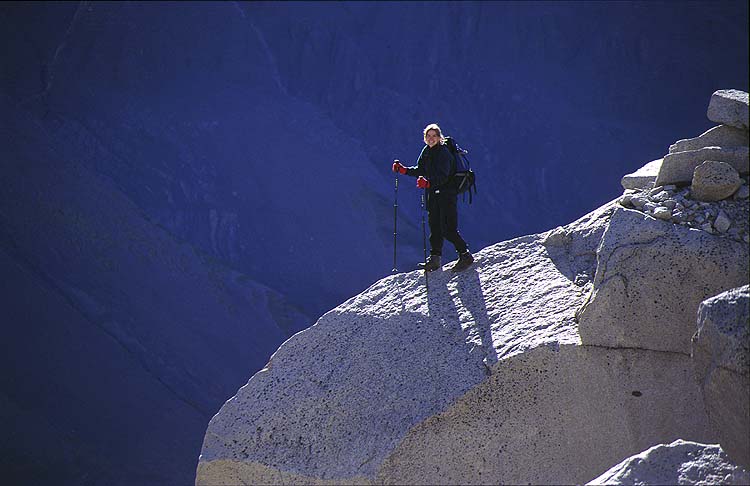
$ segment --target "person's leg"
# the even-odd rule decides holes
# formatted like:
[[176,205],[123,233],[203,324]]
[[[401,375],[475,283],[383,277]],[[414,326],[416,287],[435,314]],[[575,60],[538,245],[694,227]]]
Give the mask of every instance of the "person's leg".
[[466,243],[460,235],[458,231],[457,202],[457,196],[453,195],[446,195],[441,204],[441,213],[443,217],[443,236],[454,245],[459,256],[458,260],[451,270],[454,272],[460,272],[470,267],[475,260],[469,251]]
[[440,207],[442,234],[443,237],[454,245],[457,253],[461,254],[467,251],[467,244],[460,235],[458,229],[457,200],[457,196],[448,194],[440,196]]
[[440,203],[440,199],[438,194],[430,194],[428,198],[428,218],[430,233],[429,239],[430,243],[430,254],[440,256],[442,253],[443,239],[443,228]]
[[430,272],[438,270],[441,266],[441,257],[443,242],[441,219],[441,213],[438,198],[433,193],[428,198],[428,218],[430,230],[430,255],[424,266],[425,271]]

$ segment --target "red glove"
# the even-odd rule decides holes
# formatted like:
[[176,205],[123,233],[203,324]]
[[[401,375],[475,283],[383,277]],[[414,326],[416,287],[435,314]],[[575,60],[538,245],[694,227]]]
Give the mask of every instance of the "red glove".
[[422,176],[419,176],[417,180],[417,187],[421,189],[430,188],[430,182]]
[[395,160],[393,166],[392,165],[392,170],[401,174],[406,174],[407,170],[404,166],[400,164],[399,160]]

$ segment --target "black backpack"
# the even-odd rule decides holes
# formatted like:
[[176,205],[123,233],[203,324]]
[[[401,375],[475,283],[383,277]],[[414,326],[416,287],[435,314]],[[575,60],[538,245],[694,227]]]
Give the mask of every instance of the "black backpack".
[[476,177],[474,173],[470,168],[470,164],[466,156],[468,151],[460,147],[452,137],[446,137],[445,142],[450,151],[454,156],[454,164],[452,168],[452,178],[458,194],[469,193],[469,205],[473,200],[473,194],[476,194]]

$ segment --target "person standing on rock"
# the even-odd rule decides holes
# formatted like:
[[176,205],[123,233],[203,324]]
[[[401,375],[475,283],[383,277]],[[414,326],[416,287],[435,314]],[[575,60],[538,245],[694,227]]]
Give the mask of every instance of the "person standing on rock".
[[441,268],[441,258],[444,239],[453,244],[459,256],[457,263],[453,266],[452,271],[457,272],[469,268],[474,261],[467,244],[458,232],[457,191],[452,177],[455,170],[455,161],[454,156],[446,145],[440,127],[436,124],[430,124],[423,131],[425,145],[414,167],[404,167],[397,158],[393,163],[392,170],[401,174],[417,177],[417,187],[425,190],[427,198],[428,217],[430,232],[430,255],[424,267],[425,271],[430,272]]

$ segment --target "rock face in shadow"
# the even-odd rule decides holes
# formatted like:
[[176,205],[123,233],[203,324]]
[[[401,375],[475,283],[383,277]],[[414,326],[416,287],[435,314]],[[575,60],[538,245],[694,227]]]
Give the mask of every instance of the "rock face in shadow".
[[107,484],[114,485],[190,483],[201,437],[211,416],[252,370],[259,368],[279,342],[308,323],[307,318],[278,293],[207,257],[147,219],[110,179],[77,162],[60,156],[60,142],[0,97],[1,112],[0,137],[4,160],[0,190],[0,293],[3,306],[3,337],[0,341],[0,412],[3,419],[0,458],[4,479],[13,484]]
[[[617,270],[611,255],[638,248],[637,238],[670,240],[670,228],[658,227],[611,203],[565,227],[501,243],[478,252],[475,266],[462,274],[429,273],[429,294],[425,296],[424,275],[414,272],[389,277],[325,315],[315,326],[294,336],[279,349],[265,369],[254,376],[210,422],[198,466],[196,484],[205,485],[245,482],[275,483],[454,484],[584,482],[620,460],[656,444],[685,438],[706,443],[717,440],[703,406],[701,390],[694,378],[688,350],[663,346],[661,342],[676,339],[669,327],[657,327],[660,317],[639,323],[664,332],[642,335],[653,340],[638,346],[606,337],[628,334],[608,327],[636,328],[637,316],[624,316],[629,322],[597,321],[597,332],[589,321],[588,335],[576,321],[576,313],[594,291],[587,313],[611,300],[618,309],[617,293],[606,294],[600,290],[614,279],[603,277]],[[723,239],[694,242],[705,247],[702,256],[718,265],[736,265],[741,254],[722,254]],[[630,292],[635,307],[645,308],[651,294]],[[686,324],[687,342],[695,328],[697,301],[692,312],[692,327]],[[673,281],[666,275],[653,283],[662,289]],[[678,241],[689,245],[692,235]],[[642,259],[642,266],[653,264],[651,259]],[[598,332],[604,339],[589,339]],[[628,232],[635,240],[625,242]]]
[[736,463],[750,470],[750,290],[746,285],[722,293],[701,303],[698,312],[698,329],[693,338],[692,355],[696,377],[701,387],[707,412],[712,424],[718,432],[722,447]]
[[[188,2],[175,9],[172,3],[71,2],[5,2],[0,13],[0,46],[3,62],[0,92],[39,117],[39,123],[68,140],[59,152],[106,175],[149,217],[177,236],[291,299],[314,319],[384,276],[391,267],[393,177],[388,168],[393,157],[412,163],[421,149],[421,128],[436,120],[468,149],[485,191],[477,204],[463,214],[461,226],[474,250],[514,236],[539,232],[575,218],[611,198],[611,182],[645,154],[657,155],[664,141],[708,128],[688,115],[704,108],[701,98],[712,86],[745,86],[748,67],[735,61],[747,57],[746,7],[726,2],[707,10],[700,4],[646,6],[549,3],[541,16],[539,6],[524,2],[465,2],[431,12],[435,21],[426,23],[423,5],[404,2],[300,3],[293,6],[272,2]],[[417,262],[421,253],[416,194],[401,198],[399,257]],[[591,42],[588,28],[597,24],[601,41]]]

